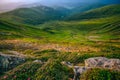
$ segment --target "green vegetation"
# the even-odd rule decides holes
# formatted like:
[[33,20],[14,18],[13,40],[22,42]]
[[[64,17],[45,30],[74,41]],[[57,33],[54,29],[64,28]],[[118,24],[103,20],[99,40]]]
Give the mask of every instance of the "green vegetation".
[[82,75],[80,80],[120,80],[120,72],[112,71],[104,69],[92,69],[90,70],[89,70],[85,73]]
[[[31,80],[31,79],[34,79],[34,76],[33,75],[35,74],[38,68],[40,68],[43,65],[39,63],[34,63],[34,62],[27,62],[15,68],[16,68],[8,72],[2,77],[2,80],[4,80],[4,78],[5,78],[5,80],[21,80],[22,79],[22,80],[28,80],[29,79]],[[5,77],[6,77],[6,78]]]
[[72,9],[71,13],[72,11],[72,14],[71,15],[79,13],[82,13],[87,11],[90,10],[102,7],[103,6],[105,6],[105,4],[98,4],[94,3],[96,4],[87,4],[89,5],[82,4]]
[[39,38],[37,39],[41,38],[41,35],[44,35],[42,34],[46,33],[41,30],[37,28],[32,27],[22,24],[14,24],[10,22],[2,20],[0,20],[0,37],[1,35],[0,39],[7,39],[20,38],[24,38],[24,37],[28,38],[26,37],[31,38]]
[[64,65],[61,65],[60,61],[56,60],[48,60],[48,62],[43,66],[39,69],[36,75],[36,79],[39,80],[39,79],[42,80],[64,80],[62,79],[67,80],[68,80],[70,71],[69,70],[68,68],[63,66]]
[[[3,78],[7,76],[7,78],[5,80],[19,80],[23,79],[25,80],[29,78],[33,80],[60,80],[62,79],[67,80],[73,78],[73,74],[74,76],[72,69],[70,69],[67,67],[61,64],[61,61],[69,61],[75,64],[76,65],[84,65],[81,63],[83,63],[85,59],[92,57],[103,56],[110,58],[120,58],[120,56],[117,52],[116,54],[114,53],[105,53],[107,54],[103,53],[77,53],[59,52],[56,50],[43,50],[45,51],[34,52],[34,51],[30,53],[32,53],[31,55],[35,58],[30,59],[30,61],[28,60],[29,61],[11,70],[6,73],[3,74],[3,76],[1,76],[1,80],[4,80]],[[98,78],[98,80],[102,79],[105,80],[109,80],[110,77],[110,80],[113,80],[113,77],[115,80],[119,80],[119,76],[120,74],[118,72],[114,71],[110,70],[112,71],[106,70],[93,69],[83,74],[81,78],[83,78],[80,80],[92,80],[92,78],[94,78],[93,80],[97,80]],[[38,62],[33,62],[35,59],[39,59],[43,61],[41,62],[46,62],[42,64]],[[88,74],[91,73],[93,74]],[[35,54],[36,53],[38,54]]]
[[101,17],[105,18],[103,17],[107,17],[115,15],[119,15],[120,11],[120,5],[119,4],[117,5],[110,5],[100,8],[94,9],[89,11],[83,12],[85,13],[78,14],[78,13],[74,15],[69,17],[68,20],[76,20],[89,19],[101,18]]
[[65,16],[66,15],[66,11],[65,13],[63,13],[64,9],[58,10],[56,10],[52,8],[44,6],[39,6],[37,7],[28,8],[24,8],[16,9],[16,10],[1,14],[0,17],[1,18],[6,20],[6,19],[13,22],[21,23],[33,25],[37,25],[45,22],[48,21],[58,20],[62,18],[61,16]]
[[[109,58],[116,58],[120,59],[120,26],[120,21],[119,17],[120,17],[119,13],[120,13],[119,5],[110,5],[112,6],[108,6],[85,12],[81,14],[72,16],[68,21],[51,21],[59,17],[54,15],[55,13],[56,15],[56,10],[54,13],[53,9],[44,7],[43,8],[48,9],[50,10],[46,11],[42,10],[42,8],[18,9],[7,13],[2,14],[1,13],[2,17],[0,21],[0,52],[4,53],[9,54],[9,50],[11,51],[15,51],[19,52],[24,55],[27,56],[27,62],[7,72],[2,74],[2,76],[0,73],[0,79],[11,80],[71,80],[73,77],[73,71],[67,67],[62,65],[61,62],[63,61],[67,61],[72,63],[75,65],[83,65],[85,59],[92,57],[99,57],[101,56]],[[97,69],[88,70],[88,71],[82,75],[81,80],[119,80],[120,78],[120,73],[113,70]],[[40,60],[44,63],[43,64],[34,62],[34,60]],[[44,19],[48,21],[49,21],[43,24],[39,24],[44,22]],[[43,14],[45,14],[40,16],[36,13]],[[51,16],[46,16],[49,14]],[[51,14],[48,13],[53,13]],[[62,14],[64,13],[59,13]],[[30,15],[35,15],[33,16]],[[43,22],[40,21],[42,20]]]
[[[29,37],[32,41],[35,40],[39,40],[46,43],[46,42],[50,43],[49,42],[55,43],[57,42],[61,43],[66,42],[76,43],[80,43],[82,41],[86,41],[84,42],[91,40],[104,40],[115,39],[119,38],[120,30],[119,25],[120,19],[118,18],[120,15],[117,15],[120,13],[119,10],[119,5],[110,5],[112,6],[108,6],[101,8],[100,8],[90,11],[89,10],[87,15],[89,15],[93,13],[93,12],[97,14],[98,14],[99,11],[101,15],[97,15],[100,16],[99,18],[97,17],[94,19],[88,17],[88,20],[76,21],[60,21],[48,22],[44,24],[38,25],[37,25],[33,27],[26,25],[16,23],[9,22],[9,19],[5,18],[8,20],[1,20],[0,23],[1,27],[0,28],[0,35],[3,37],[0,37],[2,39],[11,38],[9,37],[16,38],[24,38],[28,39]],[[5,16],[11,14],[13,13],[12,12],[7,12]],[[103,16],[105,12],[108,15],[105,17],[101,16],[102,14]],[[15,17],[19,11],[19,10],[14,14],[13,14]],[[26,12],[31,13],[28,11],[23,11]],[[32,12],[36,13],[37,12],[31,11]],[[29,18],[29,16],[27,13],[26,16],[27,14]],[[33,17],[32,20],[34,19]],[[15,12],[14,10],[13,12]],[[84,12],[83,14],[85,14]],[[19,14],[18,16],[20,16]],[[13,17],[12,19],[14,19]],[[39,21],[38,19],[37,21]],[[23,17],[24,19],[24,16]]]

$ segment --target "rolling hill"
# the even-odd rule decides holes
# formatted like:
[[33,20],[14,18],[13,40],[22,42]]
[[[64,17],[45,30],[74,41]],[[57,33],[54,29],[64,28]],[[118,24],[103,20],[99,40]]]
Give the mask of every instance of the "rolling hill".
[[94,4],[88,3],[90,4],[85,3],[87,4],[83,3],[85,4],[78,5],[75,7],[71,9],[71,15],[77,14],[78,13],[82,13],[87,11],[90,10],[102,7],[108,4],[93,3]]
[[117,5],[116,3],[115,5],[111,5],[105,6],[101,8],[98,8],[93,10],[87,11],[83,13],[78,13],[73,15],[68,18],[68,20],[78,20],[89,19],[93,19],[100,18],[109,17],[115,15],[119,15],[120,13],[120,5],[119,4]]
[[[77,69],[76,65],[77,66],[84,66],[84,61],[89,58],[94,57],[100,57],[113,58],[110,60],[120,59],[120,14],[119,5],[109,5],[111,6],[107,6],[100,8],[99,8],[82,13],[79,13],[72,16],[67,20],[66,21],[61,19],[61,16],[66,16],[68,13],[66,9],[64,8],[59,7],[55,8],[44,7],[22,8],[11,11],[7,13],[1,14],[0,23],[0,53],[8,55],[20,56],[23,55],[26,62],[20,65],[11,70],[7,71],[7,68],[9,64],[13,63],[15,62],[11,62],[11,58],[7,57],[9,59],[3,58],[0,56],[1,62],[3,66],[1,67],[4,68],[5,66],[6,72],[0,72],[0,80],[25,80],[23,79],[30,80],[73,80],[75,74],[72,68]],[[120,79],[120,73],[113,69],[108,70],[103,68],[101,69],[97,68],[93,68],[84,73],[82,77],[80,75],[80,78],[84,78],[81,80],[94,80],[115,80]],[[63,64],[63,60],[65,64],[68,64],[73,65],[71,69],[67,67],[67,66]],[[60,18],[61,20],[62,21],[58,21]],[[19,59],[14,59],[17,60]]]
[[[3,35],[5,30],[5,34],[11,34],[10,32],[10,31],[7,31],[9,29],[11,30],[11,28],[13,32],[12,35],[14,33],[16,34],[16,32],[18,29],[17,35],[15,36],[30,37],[37,38],[37,37],[42,39],[40,40],[45,40],[45,39],[51,42],[75,42],[80,43],[78,42],[83,41],[89,39],[85,37],[94,36],[99,36],[99,40],[110,39],[115,39],[119,38],[120,30],[119,24],[120,20],[118,17],[119,17],[119,10],[117,10],[115,9],[119,7],[119,5],[109,5],[111,6],[106,6],[102,8],[100,8],[93,10],[85,12],[91,14],[93,12],[97,14],[101,11],[101,16],[97,16],[100,18],[90,18],[89,19],[89,16],[87,20],[77,20],[77,21],[73,19],[73,21],[57,21],[47,22],[44,24],[34,26],[34,29],[33,27],[19,24],[15,25],[17,24],[10,23],[8,18],[6,18],[7,22],[3,22],[5,21],[1,20],[1,25],[4,26],[0,28],[1,32]],[[28,12],[28,14],[32,14],[36,15],[37,13],[33,11],[31,13],[31,9],[30,7],[30,12],[27,11],[20,12],[17,11],[14,15],[21,17],[22,17],[25,21],[27,16],[30,20],[31,17],[32,21],[33,21],[37,22],[36,21],[32,16],[27,15]],[[55,10],[63,11],[65,9],[60,8],[58,9]],[[106,11],[107,11],[107,15],[106,16],[102,13]],[[22,14],[17,15],[19,14],[17,13],[24,13],[26,12],[26,13],[23,17],[23,14],[21,15]],[[6,14],[14,14],[11,12],[12,13],[4,13]],[[17,29],[16,31],[14,28],[18,28]],[[94,17],[95,16],[90,16],[90,17]],[[5,29],[7,25],[7,30],[6,29]],[[7,35],[10,36],[12,36],[11,35]],[[36,9],[35,7],[34,10]],[[103,11],[100,10],[102,9]],[[113,12],[110,11],[112,10]],[[25,16],[26,14],[26,17],[24,17]],[[17,17],[16,19],[18,20]],[[22,32],[24,32],[25,30],[25,33]],[[15,12],[14,10],[13,12]],[[81,14],[83,14],[82,12]],[[87,17],[86,15],[85,17]],[[28,19],[27,21],[29,21]],[[11,26],[12,24],[12,27]],[[22,30],[23,28],[23,31]],[[7,32],[9,33],[6,33]]]
[[66,15],[66,11],[64,14],[64,10],[66,10],[62,8],[61,10],[59,9],[60,10],[56,9],[58,10],[45,6],[36,6],[38,7],[26,8],[21,8],[5,13],[1,14],[0,17],[6,20],[12,21],[15,22],[23,23],[24,24],[28,24],[35,25],[43,23],[47,21],[55,20],[59,20],[60,19]]
[[[54,6],[49,6],[51,7],[41,5],[39,4],[31,4],[31,7],[29,3],[29,5],[21,6],[22,7],[11,11],[10,11],[3,13],[0,14],[0,18],[3,18],[1,19],[12,21],[13,23],[15,22],[24,24],[35,25],[41,24],[45,22],[56,20],[62,20],[69,16],[80,12],[80,13],[84,12],[88,10],[94,9],[105,5],[101,4],[95,4],[97,5],[91,4],[87,5],[85,4],[78,6],[77,4],[74,8],[70,9],[66,7]],[[36,5],[34,6],[32,8],[32,5]]]
[[[72,42],[78,42],[83,41],[88,39],[86,37],[96,36],[99,37],[98,40],[105,40],[114,39],[118,39],[120,38],[119,33],[120,35],[120,19],[117,17],[120,17],[119,13],[119,9],[118,9],[120,6],[118,5],[108,5],[110,6],[106,6],[101,8],[97,8],[97,9],[85,12],[85,13],[89,13],[88,12],[90,13],[85,16],[81,16],[83,17],[87,17],[87,20],[86,18],[84,19],[78,19],[77,21],[73,19],[71,20],[73,21],[65,21],[49,22],[39,26],[39,28],[47,32],[47,33],[51,33],[52,34],[51,37],[48,39],[50,40],[52,39],[53,41],[55,40],[65,42],[63,41]],[[92,13],[97,14],[99,15],[92,16]],[[90,17],[94,17],[95,18],[90,18]],[[81,15],[83,14],[82,12]],[[52,37],[54,38],[50,38]]]
[[27,25],[21,24],[17,24],[2,20],[0,20],[0,39],[11,39],[22,38],[26,37],[27,38],[35,38],[39,39],[42,38],[42,35],[45,35],[45,32],[37,28],[32,27]]

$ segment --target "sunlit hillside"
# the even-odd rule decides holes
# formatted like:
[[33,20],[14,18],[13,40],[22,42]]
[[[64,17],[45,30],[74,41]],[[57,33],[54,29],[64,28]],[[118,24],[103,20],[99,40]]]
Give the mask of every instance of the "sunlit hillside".
[[120,80],[120,23],[120,5],[118,4],[111,5],[110,3],[106,5],[101,5],[96,7],[96,5],[89,9],[87,8],[82,8],[78,10],[78,5],[75,10],[71,9],[67,7],[55,7],[55,8],[47,6],[41,6],[26,8],[22,8],[16,9],[12,11],[0,14],[0,80]]

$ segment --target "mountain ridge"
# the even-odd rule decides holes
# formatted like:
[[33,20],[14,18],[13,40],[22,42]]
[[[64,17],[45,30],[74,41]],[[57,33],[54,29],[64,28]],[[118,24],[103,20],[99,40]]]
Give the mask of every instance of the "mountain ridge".
[[90,10],[82,13],[78,13],[73,15],[68,18],[68,20],[78,20],[87,19],[91,19],[103,17],[107,17],[108,15],[108,17],[113,15],[117,15],[118,14],[119,16],[120,12],[120,5],[118,4],[114,4],[112,5],[108,5],[103,7]]
[[63,16],[67,15],[58,10],[56,10],[52,8],[45,6],[38,6],[40,7],[25,8],[21,8],[5,13],[1,14],[0,16],[2,19],[6,19],[5,18],[9,20],[10,21],[24,23],[33,24],[34,25],[43,23],[47,21],[53,20],[57,20],[58,18],[58,20],[62,18],[62,16]]

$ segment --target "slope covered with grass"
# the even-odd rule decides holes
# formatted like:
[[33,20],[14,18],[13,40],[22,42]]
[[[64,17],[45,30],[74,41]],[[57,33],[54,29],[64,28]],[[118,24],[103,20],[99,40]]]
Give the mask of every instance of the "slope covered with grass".
[[81,21],[60,21],[47,23],[39,26],[39,28],[48,33],[50,35],[47,35],[50,41],[51,40],[55,41],[60,42],[58,41],[63,42],[68,42],[75,43],[73,42],[89,41],[90,38],[96,40],[94,39],[103,40],[107,40],[112,39],[119,38],[120,31],[119,22],[120,20],[117,18],[120,17],[116,15],[114,16],[113,16],[105,18],[93,19]]
[[102,18],[108,17],[116,15],[119,15],[120,13],[120,5],[119,4],[117,5],[116,3],[115,5],[111,5],[105,6],[101,8],[94,9],[89,11],[87,11],[83,13],[78,13],[69,17],[68,20],[76,20],[89,19]]
[[118,39],[119,37],[120,31],[119,22],[120,20],[116,17],[120,17],[118,16],[113,16],[111,17],[103,18],[87,20],[83,21],[61,21],[49,22],[35,27],[27,26],[28,25],[14,24],[9,22],[3,21],[1,19],[0,23],[1,27],[0,26],[0,31],[1,39],[24,38],[32,38],[41,40],[43,43],[44,41],[51,42],[58,42],[62,43],[66,42],[71,43],[81,43],[81,41],[85,42],[91,40],[91,39],[96,40],[101,40]]
[[107,70],[108,69],[91,69],[93,70],[88,70],[87,72],[83,74],[80,80],[119,80],[120,79],[119,75],[120,77],[120,72]]
[[22,24],[17,24],[2,20],[0,20],[0,39],[11,39],[15,38],[13,39],[18,38],[22,38],[26,37],[31,38],[41,38],[43,34],[44,35],[46,33],[41,30],[40,29],[29,26]]
[[[62,61],[66,61],[74,64],[72,65],[83,66],[84,60],[88,58],[94,57],[98,57],[102,56],[109,58],[115,58],[120,59],[120,53],[119,55],[120,49],[120,34],[120,25],[119,13],[107,13],[108,15],[104,16],[104,14],[102,14],[98,17],[94,18],[87,17],[89,18],[86,20],[81,20],[81,19],[77,21],[76,20],[70,21],[57,21],[47,22],[43,24],[34,26],[30,26],[23,24],[13,23],[6,19],[6,21],[4,20],[0,20],[0,40],[0,51],[6,54],[10,54],[9,50],[10,51],[16,51],[23,55],[27,56],[27,62],[5,73],[1,74],[0,75],[0,79],[12,80],[19,80],[23,79],[34,80],[72,80],[74,75],[73,70],[72,70],[65,66],[61,64]],[[120,78],[120,73],[113,70],[99,69],[91,69],[82,75],[81,80],[114,80],[112,79],[119,80]],[[36,60],[40,60],[41,62],[39,63],[33,62]],[[99,10],[96,9],[96,15]],[[115,5],[114,8],[118,8]],[[110,8],[109,12],[110,12],[111,8]],[[95,16],[90,16],[93,17]]]
[[66,13],[65,11],[64,13],[64,9],[59,10],[61,9],[56,9],[44,6],[37,6],[39,7],[26,8],[22,8],[18,9],[5,13],[1,14],[0,17],[6,20],[13,21],[13,22],[17,22],[26,24],[30,24],[34,25],[43,23],[47,21],[55,20],[59,20],[60,19],[67,14]]
[[105,4],[103,4],[97,3],[93,4],[89,3],[91,4],[85,4],[77,5],[75,8],[71,9],[72,14],[71,15],[79,13],[82,13],[87,11],[90,10],[102,7],[103,6],[105,6]]

